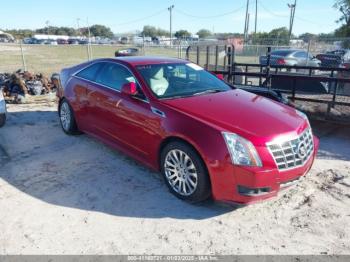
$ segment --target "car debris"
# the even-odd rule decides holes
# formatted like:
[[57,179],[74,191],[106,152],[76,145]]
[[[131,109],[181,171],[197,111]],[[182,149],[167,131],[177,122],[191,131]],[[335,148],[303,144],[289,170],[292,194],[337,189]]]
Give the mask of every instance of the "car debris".
[[56,91],[59,84],[59,74],[55,73],[49,78],[41,73],[35,74],[28,71],[24,71],[20,69],[13,73],[0,73],[0,88],[6,101],[10,103],[25,103],[28,96],[37,96],[51,93]]

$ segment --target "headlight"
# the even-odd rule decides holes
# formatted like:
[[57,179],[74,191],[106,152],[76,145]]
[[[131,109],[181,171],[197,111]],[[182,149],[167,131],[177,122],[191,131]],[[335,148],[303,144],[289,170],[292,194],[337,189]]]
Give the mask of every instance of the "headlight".
[[296,113],[300,116],[305,120],[307,121],[309,127],[311,128],[311,126],[308,118],[306,114],[296,109]]
[[231,157],[233,164],[247,166],[256,166],[261,167],[262,163],[260,158],[253,144],[249,141],[243,138],[238,135],[233,133],[224,132],[221,134],[223,134],[227,147]]

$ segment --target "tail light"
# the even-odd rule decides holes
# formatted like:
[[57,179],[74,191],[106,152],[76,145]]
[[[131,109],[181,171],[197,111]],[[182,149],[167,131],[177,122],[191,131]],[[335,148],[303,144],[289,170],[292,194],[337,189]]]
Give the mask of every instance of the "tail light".
[[278,65],[285,65],[286,63],[286,61],[285,60],[281,58],[282,59],[278,59],[277,62]]

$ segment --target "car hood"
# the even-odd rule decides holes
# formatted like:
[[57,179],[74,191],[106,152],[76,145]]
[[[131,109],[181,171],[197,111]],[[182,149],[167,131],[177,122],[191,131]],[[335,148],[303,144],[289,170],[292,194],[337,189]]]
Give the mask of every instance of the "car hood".
[[297,135],[305,129],[307,123],[305,119],[297,114],[295,109],[269,99],[238,89],[212,94],[202,95],[184,98],[163,100],[162,102],[168,106],[189,116],[213,126],[221,131],[233,132],[253,141],[256,144],[264,144],[281,135]]

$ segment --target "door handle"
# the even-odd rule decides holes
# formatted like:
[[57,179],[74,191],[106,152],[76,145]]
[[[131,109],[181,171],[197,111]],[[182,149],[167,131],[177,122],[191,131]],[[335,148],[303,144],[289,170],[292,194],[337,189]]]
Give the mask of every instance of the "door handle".
[[162,117],[166,118],[166,117],[165,113],[156,108],[152,107],[151,106],[151,111],[155,114]]

